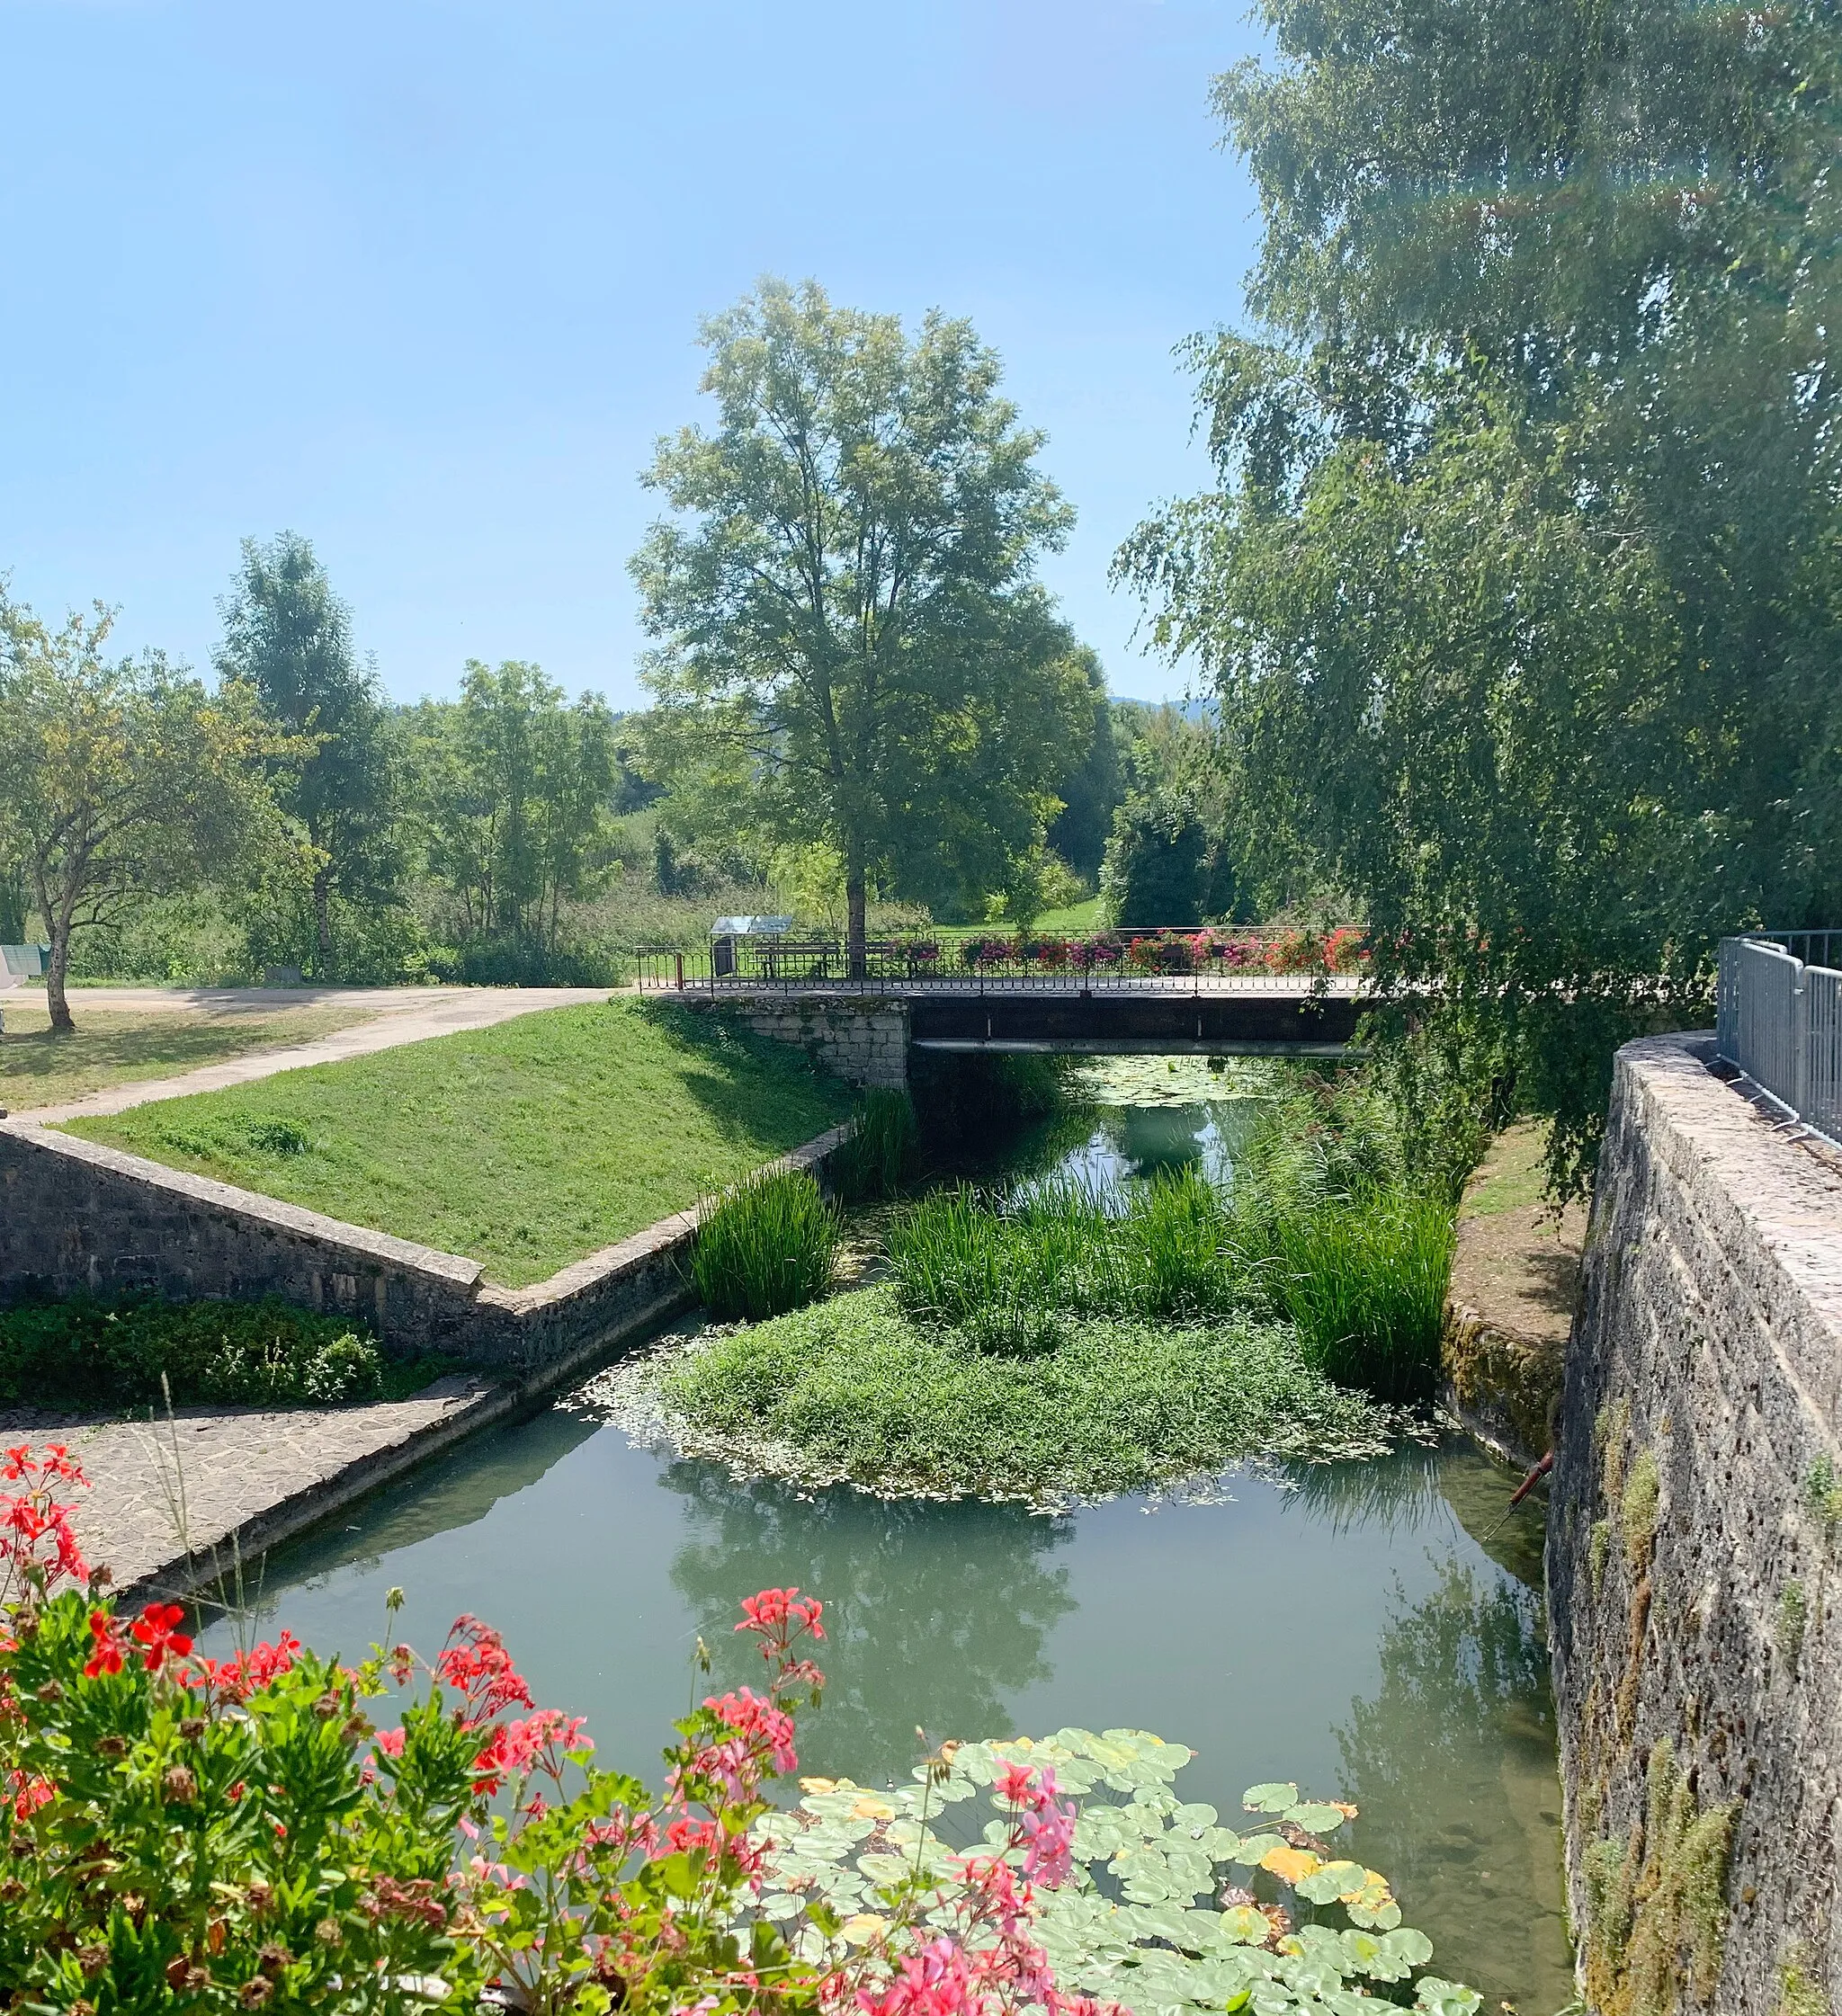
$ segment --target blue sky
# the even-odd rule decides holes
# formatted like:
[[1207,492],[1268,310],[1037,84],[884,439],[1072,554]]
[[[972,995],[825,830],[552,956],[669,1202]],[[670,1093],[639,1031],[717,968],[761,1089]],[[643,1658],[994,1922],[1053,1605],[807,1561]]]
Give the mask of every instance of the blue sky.
[[1050,439],[1043,463],[1080,512],[1078,530],[1045,576],[1122,693],[1175,694],[1184,679],[1131,647],[1137,606],[1105,584],[1111,552],[1154,500],[1204,486],[1188,384],[1170,353],[1185,334],[1234,317],[1256,241],[1251,192],[1208,112],[1209,78],[1256,44],[1238,0],[707,0],[565,4],[547,0],[0,0],[0,242],[4,242],[0,570],[42,612],[97,597],[121,606],[120,637],[207,664],[238,538],[291,527],[312,538],[393,695],[452,692],[463,658],[533,657],[566,685],[633,705],[639,633],[625,565],[655,507],[636,479],[658,433],[702,416],[696,325],[768,272],[819,280],[840,302],[914,317],[931,306],[967,316],[1005,357],[1009,394]]

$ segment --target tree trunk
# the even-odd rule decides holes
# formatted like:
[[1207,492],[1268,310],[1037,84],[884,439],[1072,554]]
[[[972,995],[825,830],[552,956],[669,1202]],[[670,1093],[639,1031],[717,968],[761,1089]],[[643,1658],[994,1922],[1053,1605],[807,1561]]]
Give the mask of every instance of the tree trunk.
[[860,981],[867,978],[866,871],[861,845],[854,842],[849,850],[846,884],[847,904],[847,937],[848,975],[851,979]]
[[316,922],[315,978],[322,982],[331,978],[334,955],[330,917],[330,871],[326,868],[316,871],[313,880],[313,896]]
[[70,945],[69,922],[54,917],[49,920],[51,945],[47,974],[47,992],[50,1025],[53,1033],[75,1033],[75,1026],[67,1000],[66,986]]

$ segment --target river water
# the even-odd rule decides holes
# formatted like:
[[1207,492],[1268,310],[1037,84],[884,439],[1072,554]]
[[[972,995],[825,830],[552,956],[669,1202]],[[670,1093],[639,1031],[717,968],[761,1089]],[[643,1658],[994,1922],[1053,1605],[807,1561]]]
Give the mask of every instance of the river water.
[[[801,1769],[878,1783],[907,1772],[925,1741],[1125,1726],[1148,1728],[1199,1752],[1178,1789],[1233,1815],[1243,1787],[1280,1778],[1360,1806],[1348,1849],[1391,1878],[1406,1916],[1435,1941],[1435,1967],[1532,2016],[1560,2008],[1572,1989],[1561,1906],[1554,1727],[1542,1633],[1538,1509],[1490,1533],[1515,1481],[1459,1439],[1368,1461],[1233,1476],[1188,1497],[1122,1499],[1047,1517],[1014,1506],[881,1502],[840,1488],[810,1494],[635,1445],[579,1395],[533,1419],[478,1437],[269,1559],[256,1606],[263,1632],[282,1624],[318,1649],[353,1657],[388,1636],[432,1652],[457,1612],[478,1612],[503,1630],[541,1703],[586,1715],[603,1761],[654,1777],[668,1723],[691,1699],[698,1637],[713,1648],[720,1684],[751,1677],[732,1626],[739,1594],[790,1583],[827,1600],[826,1703],[802,1722]],[[1055,1162],[1112,1179],[1173,1160],[1229,1158],[1246,1117],[1235,1099],[1197,1100],[1207,1086],[1156,1082],[1117,1084],[1133,1102],[1098,1111],[1087,1138],[1057,1142]],[[383,1594],[405,1589],[406,1610],[387,1624]],[[202,1642],[223,1651],[229,1628],[218,1624]]]

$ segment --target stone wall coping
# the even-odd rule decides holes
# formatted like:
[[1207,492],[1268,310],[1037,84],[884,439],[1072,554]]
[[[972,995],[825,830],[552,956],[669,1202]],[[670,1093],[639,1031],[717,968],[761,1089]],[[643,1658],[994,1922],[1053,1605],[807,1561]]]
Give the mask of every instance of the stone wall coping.
[[43,1152],[71,1158],[263,1226],[348,1249],[407,1274],[433,1277],[449,1284],[469,1289],[480,1281],[485,1269],[480,1262],[348,1223],[255,1192],[54,1130],[25,1120],[0,1121],[0,1128]]
[[1651,1133],[1652,1151],[1663,1155],[1708,1218],[1730,1215],[1737,1222],[1716,1228],[1729,1235],[1743,1227],[1748,1244],[1781,1273],[1785,1285],[1842,1350],[1842,1177],[1822,1158],[1806,1149],[1737,1090],[1705,1068],[1713,1057],[1712,1034],[1694,1032],[1641,1039],[1620,1048],[1615,1067],[1631,1075],[1646,1107],[1662,1125]]

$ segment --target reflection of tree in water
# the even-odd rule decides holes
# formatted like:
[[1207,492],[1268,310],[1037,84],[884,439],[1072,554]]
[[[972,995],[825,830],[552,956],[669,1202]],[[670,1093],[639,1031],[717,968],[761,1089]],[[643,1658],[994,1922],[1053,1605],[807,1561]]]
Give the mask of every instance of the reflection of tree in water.
[[840,1489],[807,1500],[772,1482],[740,1487],[713,1467],[683,1462],[669,1467],[662,1480],[688,1501],[687,1539],[672,1560],[672,1581],[691,1604],[723,1686],[759,1680],[760,1662],[731,1629],[738,1597],[761,1585],[794,1585],[825,1599],[827,1640],[817,1655],[828,1678],[822,1712],[803,1722],[802,1766],[875,1781],[904,1773],[916,1758],[917,1725],[934,1740],[1011,1734],[1007,1698],[1051,1674],[1042,1649],[1049,1628],[1076,1606],[1067,1592],[1067,1570],[1048,1561],[1067,1531],[1061,1524],[1007,1505],[884,1503]]
[[1556,2009],[1571,1995],[1571,1967],[1561,1910],[1555,1730],[1539,1598],[1507,1579],[1491,1574],[1482,1586],[1470,1567],[1448,1560],[1431,1595],[1410,1606],[1399,1594],[1380,1646],[1382,1682],[1373,1699],[1353,1701],[1349,1724],[1337,1732],[1344,1761],[1343,1789],[1361,1809],[1351,1847],[1392,1879],[1407,1917],[1435,1939],[1439,1972],[1462,1977],[1486,1993],[1487,2006],[1503,1995],[1527,2010]]

